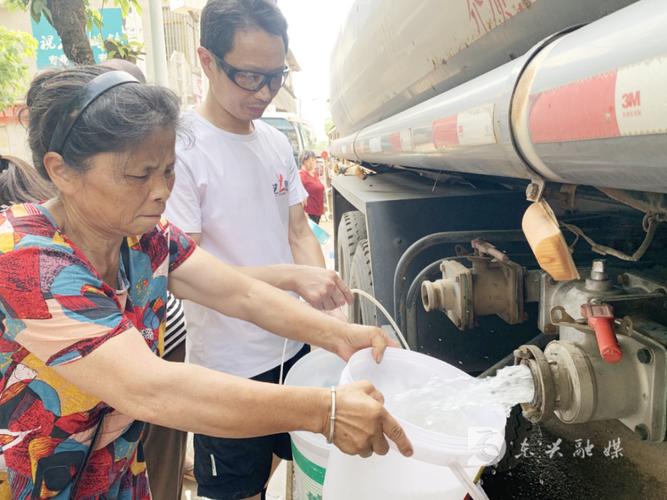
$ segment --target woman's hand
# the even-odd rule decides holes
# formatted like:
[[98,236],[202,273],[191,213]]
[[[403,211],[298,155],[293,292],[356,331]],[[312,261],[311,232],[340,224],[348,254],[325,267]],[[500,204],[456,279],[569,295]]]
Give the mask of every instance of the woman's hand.
[[341,334],[337,336],[335,346],[333,351],[346,361],[357,351],[365,348],[372,347],[372,354],[373,358],[377,363],[381,362],[386,346],[399,347],[397,343],[387,335],[383,329],[375,326],[368,326],[349,323],[343,326]]
[[[388,452],[389,448],[387,437],[396,443],[398,449],[404,456],[410,456],[413,452],[411,444],[400,424],[390,415],[383,405],[384,399],[381,393],[367,380],[346,385],[340,386],[336,389],[336,405],[333,442],[343,452],[349,454],[357,454],[363,457],[369,457],[373,452],[383,456]],[[328,438],[330,430],[330,411],[324,424],[322,433]]]

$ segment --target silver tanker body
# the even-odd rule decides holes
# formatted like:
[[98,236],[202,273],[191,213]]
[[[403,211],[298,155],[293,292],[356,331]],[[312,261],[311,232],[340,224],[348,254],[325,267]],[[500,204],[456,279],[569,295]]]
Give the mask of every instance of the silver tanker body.
[[491,70],[523,54],[543,38],[568,27],[591,22],[632,3],[637,0],[397,0],[356,0],[332,53],[330,96],[332,116],[340,135],[347,135],[395,114]]
[[[332,114],[340,137],[330,145],[334,165],[360,175],[338,175],[332,180],[337,269],[350,286],[371,293],[391,312],[411,348],[431,354],[474,374],[487,375],[512,362],[530,367],[537,395],[508,421],[508,466],[519,456],[518,474],[484,475],[491,498],[666,498],[667,417],[667,0],[450,0],[415,2],[356,1],[332,58]],[[368,324],[386,324],[372,303],[358,297],[350,310],[352,320]],[[560,444],[563,457],[554,468],[544,464],[544,449],[524,449],[549,439]],[[624,462],[608,462],[610,438],[624,443]],[[577,454],[583,440],[598,451],[579,460]],[[545,424],[525,434],[527,422]]]
[[[358,161],[432,170],[528,179],[539,178],[547,181],[607,188],[667,193],[667,34],[667,3],[663,0],[642,0],[581,28],[554,34],[511,61],[401,112],[358,130],[336,141],[331,148],[339,157]],[[548,4],[563,4],[552,0]]]

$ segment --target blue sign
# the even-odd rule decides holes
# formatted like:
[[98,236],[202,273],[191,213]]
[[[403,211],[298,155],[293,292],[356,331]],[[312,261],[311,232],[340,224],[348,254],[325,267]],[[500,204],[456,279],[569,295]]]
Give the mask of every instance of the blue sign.
[[[37,69],[42,69],[55,66],[64,66],[69,64],[69,60],[64,54],[60,37],[53,26],[42,16],[38,24],[32,19],[32,33],[38,43],[36,63]],[[122,15],[120,7],[101,9],[103,24],[102,34],[105,39],[111,38],[118,39],[124,35]],[[106,53],[103,48],[98,28],[94,26],[92,32],[87,33],[96,63],[106,58]]]

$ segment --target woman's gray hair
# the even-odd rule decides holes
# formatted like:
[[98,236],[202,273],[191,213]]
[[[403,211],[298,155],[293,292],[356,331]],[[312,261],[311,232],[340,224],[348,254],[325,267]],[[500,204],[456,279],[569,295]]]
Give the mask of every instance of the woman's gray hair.
[[[76,121],[62,149],[62,156],[68,165],[81,173],[88,168],[87,160],[96,154],[108,152],[128,152],[143,142],[151,133],[161,129],[177,131],[179,126],[179,99],[172,91],[161,86],[133,83],[114,87],[101,95],[90,104]],[[80,96],[83,86],[97,76],[110,70],[99,66],[82,66],[70,69],[44,71],[34,78],[28,91],[26,101],[29,114],[29,142],[35,167],[44,178],[49,179],[43,163],[44,155],[48,152],[53,132],[60,117],[68,111],[72,103]]]

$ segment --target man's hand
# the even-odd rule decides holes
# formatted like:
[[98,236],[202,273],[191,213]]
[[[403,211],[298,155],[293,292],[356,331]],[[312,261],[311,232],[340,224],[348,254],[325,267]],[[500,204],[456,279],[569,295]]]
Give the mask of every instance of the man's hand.
[[300,265],[292,266],[292,274],[291,279],[292,285],[290,289],[298,294],[311,305],[317,309],[328,311],[341,307],[347,303],[351,303],[353,299],[351,292],[347,286],[336,272],[319,267]]
[[386,334],[383,329],[375,326],[368,326],[349,323],[344,326],[343,334],[336,339],[337,343],[335,351],[340,357],[347,361],[356,351],[369,347],[373,348],[373,359],[378,363],[380,363],[387,347],[399,347],[397,343]]
[[349,320],[347,315],[343,307],[341,307],[328,311],[322,311],[324,312],[328,315],[337,319],[344,322],[348,322]]

